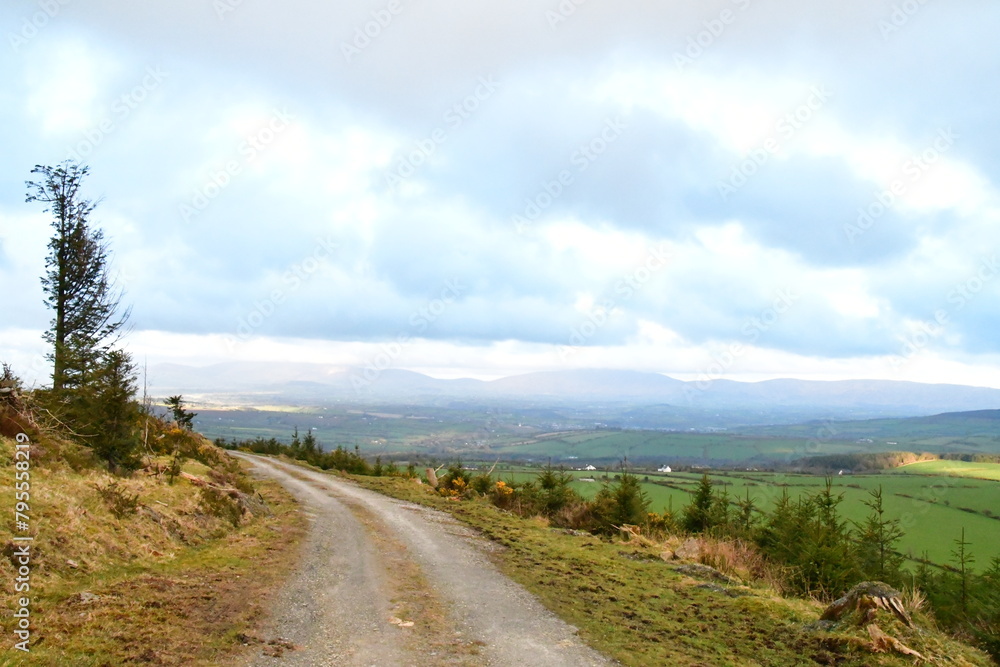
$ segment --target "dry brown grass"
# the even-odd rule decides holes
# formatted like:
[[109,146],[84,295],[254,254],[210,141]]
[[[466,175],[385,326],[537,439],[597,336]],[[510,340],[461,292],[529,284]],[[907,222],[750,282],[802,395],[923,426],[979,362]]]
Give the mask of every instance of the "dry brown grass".
[[918,612],[923,611],[927,603],[927,599],[924,593],[920,589],[914,588],[909,589],[903,589],[901,599],[904,608],[911,614]]
[[[784,593],[785,574],[780,567],[768,561],[755,546],[741,540],[723,540],[706,536],[695,536],[669,535],[654,543],[665,560],[687,560],[709,566],[724,574],[760,588],[769,589],[779,596]],[[649,543],[648,538],[640,538]]]
[[726,574],[740,579],[746,582],[756,582],[780,592],[784,578],[780,568],[767,560],[755,546],[741,540],[720,540],[713,538],[702,538],[702,553],[700,562],[710,566]]
[[[259,485],[273,512],[272,516],[244,517],[238,530],[222,517],[207,512],[196,488],[182,479],[170,486],[164,477],[139,472],[128,478],[116,478],[95,467],[76,470],[69,461],[84,461],[86,452],[76,445],[47,435],[32,448],[30,534],[33,538],[31,563],[32,641],[31,664],[74,665],[131,664],[218,664],[218,658],[239,646],[236,635],[253,624],[261,612],[261,603],[293,563],[305,524],[292,499],[274,484]],[[12,508],[14,500],[13,441],[0,437],[0,507]],[[138,496],[136,511],[116,515],[99,490],[117,484],[121,494]],[[15,569],[8,558],[0,559],[0,580],[13,581]],[[0,545],[13,545],[10,522],[0,522]],[[184,470],[197,475],[208,475],[209,467],[189,461]],[[0,617],[0,633],[13,636],[10,614]]]

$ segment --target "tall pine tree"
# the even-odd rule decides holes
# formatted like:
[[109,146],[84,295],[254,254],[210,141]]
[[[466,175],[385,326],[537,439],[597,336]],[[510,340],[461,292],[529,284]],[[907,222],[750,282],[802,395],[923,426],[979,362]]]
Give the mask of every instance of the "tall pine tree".
[[52,346],[49,357],[53,364],[51,403],[75,434],[81,436],[108,465],[113,472],[134,469],[140,465],[138,427],[140,410],[136,400],[136,370],[129,354],[115,346],[124,332],[130,309],[121,309],[122,294],[109,274],[109,250],[102,231],[90,224],[95,203],[82,195],[81,187],[90,169],[70,160],[54,167],[38,165],[30,172],[40,177],[39,181],[28,181],[26,202],[41,202],[52,216],[53,234],[48,245],[49,252],[42,281],[47,304],[55,313],[44,339]]
[[82,195],[81,186],[90,169],[71,161],[67,161],[55,167],[36,165],[31,173],[40,176],[40,181],[27,181],[27,202],[42,202],[52,217],[53,235],[48,244],[49,252],[46,262],[46,272],[42,279],[47,304],[54,312],[53,320],[44,338],[52,347],[49,357],[53,364],[53,389],[57,394],[65,389],[73,390],[86,384],[99,365],[101,356],[107,352],[122,332],[129,315],[128,309],[121,311],[121,294],[109,274],[108,247],[101,230],[92,226],[90,220],[96,204]]

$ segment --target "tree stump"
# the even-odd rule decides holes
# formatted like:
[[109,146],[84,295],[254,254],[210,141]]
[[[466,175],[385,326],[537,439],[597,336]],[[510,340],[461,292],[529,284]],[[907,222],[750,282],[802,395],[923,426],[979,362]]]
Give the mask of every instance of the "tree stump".
[[838,620],[846,613],[856,610],[861,613],[860,625],[866,625],[872,623],[878,610],[882,609],[892,613],[903,623],[908,627],[912,627],[912,621],[902,605],[900,593],[882,582],[862,582],[854,587],[846,594],[831,604],[823,613],[820,620]]

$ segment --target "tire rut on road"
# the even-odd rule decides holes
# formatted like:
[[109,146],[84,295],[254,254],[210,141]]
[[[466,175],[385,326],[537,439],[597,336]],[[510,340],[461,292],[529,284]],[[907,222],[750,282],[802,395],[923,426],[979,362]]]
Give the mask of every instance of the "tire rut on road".
[[[315,514],[300,569],[282,592],[268,631],[303,647],[278,659],[259,655],[253,665],[433,665],[450,664],[577,667],[614,664],[579,641],[575,629],[550,613],[527,591],[498,571],[486,556],[491,544],[445,513],[377,494],[332,476],[259,456],[237,455],[253,464],[256,472],[278,480]],[[413,617],[416,633],[389,622],[402,591],[411,580],[425,580],[409,592],[411,597],[434,597],[424,609],[440,603],[444,608],[430,619]],[[437,626],[429,631],[420,624],[433,621]],[[383,560],[392,564],[393,572],[385,573]]]
[[385,622],[390,606],[380,570],[380,558],[365,528],[345,505],[314,486],[286,474],[268,474],[280,482],[303,504],[310,516],[310,528],[297,572],[281,592],[273,610],[269,627],[265,628],[268,638],[286,640],[300,648],[274,657],[259,651],[249,664],[254,666],[355,665],[407,665],[398,629]]

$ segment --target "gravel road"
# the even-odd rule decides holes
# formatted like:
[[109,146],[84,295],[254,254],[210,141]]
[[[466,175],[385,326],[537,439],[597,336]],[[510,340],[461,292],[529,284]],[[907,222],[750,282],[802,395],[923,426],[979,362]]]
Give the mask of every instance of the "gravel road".
[[[246,664],[257,666],[342,665],[406,666],[411,665],[584,666],[614,664],[579,641],[574,628],[557,618],[520,586],[499,572],[486,555],[495,546],[446,514],[369,491],[335,477],[251,455],[234,454],[253,464],[255,473],[277,480],[301,502],[312,519],[300,566],[278,596],[269,624],[264,629],[264,639],[284,638],[298,647],[276,658],[259,651]],[[407,619],[404,613],[420,608],[423,615]]]

